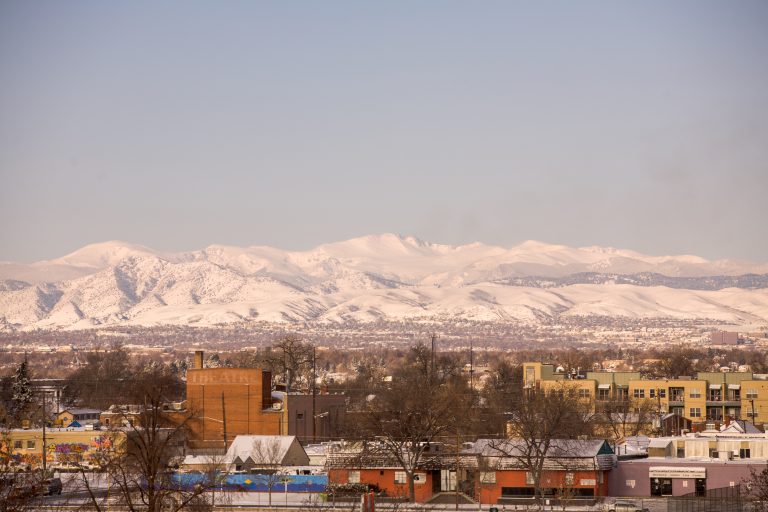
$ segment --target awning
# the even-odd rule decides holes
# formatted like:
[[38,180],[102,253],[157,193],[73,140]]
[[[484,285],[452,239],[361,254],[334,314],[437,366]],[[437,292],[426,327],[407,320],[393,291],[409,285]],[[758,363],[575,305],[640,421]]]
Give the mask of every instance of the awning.
[[740,384],[728,384],[728,389],[731,390],[740,390]]
[[718,390],[721,389],[721,384],[710,384],[709,387],[709,389],[714,389]]
[[599,384],[598,387],[598,389],[610,389],[610,384]]

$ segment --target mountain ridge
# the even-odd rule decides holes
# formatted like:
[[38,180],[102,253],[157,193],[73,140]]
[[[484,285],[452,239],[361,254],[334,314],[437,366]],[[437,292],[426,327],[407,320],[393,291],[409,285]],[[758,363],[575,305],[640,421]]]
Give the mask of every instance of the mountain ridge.
[[559,315],[600,315],[650,318],[713,319],[735,323],[762,322],[768,320],[768,264],[723,260],[710,261],[693,255],[650,256],[630,250],[595,246],[575,248],[530,240],[507,249],[478,242],[455,247],[388,233],[323,244],[306,251],[287,251],[266,246],[241,247],[215,244],[199,250],[165,254],[143,246],[120,241],[91,244],[56,259],[28,264],[0,263],[0,326],[5,329],[72,329],[106,325],[156,325],[160,324],[209,325],[236,322],[318,322],[335,323],[411,319],[437,320],[454,318],[471,320],[532,322]]

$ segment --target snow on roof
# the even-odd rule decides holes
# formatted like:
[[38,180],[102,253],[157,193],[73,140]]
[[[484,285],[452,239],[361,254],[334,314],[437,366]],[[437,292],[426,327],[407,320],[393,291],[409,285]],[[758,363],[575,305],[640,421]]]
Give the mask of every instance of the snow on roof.
[[232,462],[239,458],[242,461],[246,461],[249,457],[255,464],[272,465],[280,465],[285,458],[292,444],[297,441],[295,436],[245,435],[237,435],[230,446],[224,458],[226,462]]
[[[594,457],[606,450],[612,454],[613,452],[610,446],[604,447],[607,443],[602,439],[590,440],[565,439],[552,439],[549,450],[549,456],[554,457],[577,458]],[[499,440],[497,439],[478,439],[471,448],[464,452],[470,452],[477,453],[487,456],[519,455],[525,453],[525,443],[518,439]]]
[[737,433],[756,434],[760,434],[764,433],[753,424],[748,422],[745,420],[733,420],[728,426],[724,425],[721,426],[720,431],[723,433]]
[[624,442],[619,444],[624,448],[624,453],[631,452],[646,452],[652,438],[645,436],[627,436],[624,440]]
[[654,438],[649,441],[648,448],[666,448],[672,441],[671,439],[667,438]]
[[89,414],[95,414],[103,412],[101,409],[81,408],[68,408],[61,412],[68,412],[74,415]]

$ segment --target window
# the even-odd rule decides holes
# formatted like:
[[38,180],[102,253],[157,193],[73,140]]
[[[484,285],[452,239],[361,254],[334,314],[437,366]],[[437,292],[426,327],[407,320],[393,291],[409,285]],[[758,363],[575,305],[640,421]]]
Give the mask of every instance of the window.
[[740,458],[744,459],[746,458],[750,458],[751,452],[749,448],[742,448],[741,450],[740,448],[739,454]]
[[535,484],[533,472],[526,472],[525,476],[526,480],[526,485],[533,485]]
[[303,420],[304,418],[304,413],[297,413],[296,415],[296,419],[299,420]]
[[633,393],[634,398],[645,398],[645,390],[643,389],[635,389],[634,388]]
[[21,449],[22,447],[22,441],[20,440],[15,440],[14,443],[14,449]]
[[701,408],[697,407],[698,408],[690,408],[690,417],[695,418],[700,418],[701,416]]
[[655,391],[657,390],[653,389],[650,389],[650,390],[649,394],[650,398],[655,398]]
[[699,389],[691,389],[690,392],[690,398],[701,398],[701,390]]
[[415,473],[413,479],[414,477],[414,483],[418,485],[418,484],[422,484],[426,483],[426,474],[424,473]]
[[496,482],[496,472],[494,471],[491,471],[487,472],[480,472],[480,483],[483,484],[495,484]]
[[403,484],[407,483],[407,479],[406,472],[402,471],[395,471],[394,483],[397,484]]
[[590,396],[590,390],[588,389],[579,389],[579,397],[582,398],[589,398]]
[[356,483],[360,483],[360,471],[356,470],[352,471],[348,471],[348,483],[352,484]]
[[574,473],[572,472],[566,472],[565,475],[565,484],[568,485],[573,485],[574,481]]
[[27,449],[34,449],[35,447],[35,441],[33,440],[27,440]]
[[709,451],[709,457],[712,458],[718,458],[718,452],[716,448],[710,448]]
[[665,398],[666,396],[666,389],[659,389],[658,392],[658,396],[661,398]]
[[758,394],[756,389],[748,389],[746,393],[746,398],[749,399],[756,399],[758,398]]

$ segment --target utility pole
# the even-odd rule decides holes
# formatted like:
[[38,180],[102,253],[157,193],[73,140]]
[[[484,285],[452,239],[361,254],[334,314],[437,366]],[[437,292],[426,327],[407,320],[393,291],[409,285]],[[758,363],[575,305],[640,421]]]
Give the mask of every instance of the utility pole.
[[435,352],[437,336],[434,332],[431,337],[431,377],[434,378],[435,372]]
[[661,430],[662,426],[661,404],[661,401],[660,388],[657,388],[656,391],[658,405],[657,406],[657,411],[659,423],[659,430]]
[[473,376],[474,372],[473,359],[473,342],[471,338],[470,341],[470,390],[474,392],[474,385]]
[[312,351],[312,433],[313,443],[317,442],[316,441],[316,386],[316,348],[313,344]]
[[456,448],[455,467],[455,481],[454,485],[455,489],[455,509],[458,510],[459,508],[459,471],[460,459],[459,455],[460,449],[460,435],[457,429],[456,438],[456,443],[455,450]]
[[46,422],[47,418],[46,407],[46,401],[45,390],[43,393],[43,402],[42,407],[43,411],[42,432],[42,465],[43,469],[44,477],[47,469],[46,452],[46,441],[47,443],[46,434]]
[[228,445],[227,428],[226,413],[225,404],[225,400],[224,391],[221,394],[222,418],[223,431],[224,447],[224,451],[226,452]]

